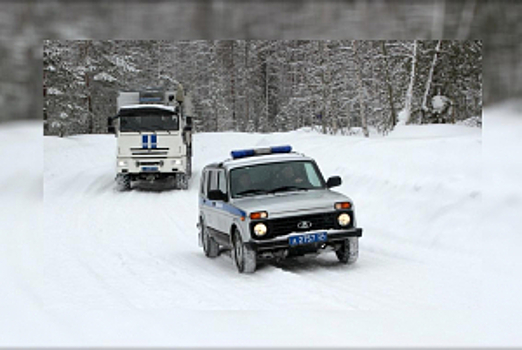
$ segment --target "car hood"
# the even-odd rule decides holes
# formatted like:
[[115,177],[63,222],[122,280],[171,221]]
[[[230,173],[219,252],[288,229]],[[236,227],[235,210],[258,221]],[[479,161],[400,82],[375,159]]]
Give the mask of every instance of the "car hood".
[[270,218],[284,215],[301,214],[325,211],[333,211],[335,202],[348,201],[353,204],[350,198],[337,192],[329,190],[311,190],[305,191],[282,192],[273,194],[248,197],[234,199],[233,205],[249,213],[256,211],[267,211]]

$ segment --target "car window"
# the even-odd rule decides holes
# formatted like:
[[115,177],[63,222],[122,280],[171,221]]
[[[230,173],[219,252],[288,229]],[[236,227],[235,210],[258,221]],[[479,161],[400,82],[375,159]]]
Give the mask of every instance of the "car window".
[[200,193],[205,196],[206,195],[206,191],[205,190],[206,188],[205,183],[206,185],[207,171],[204,171],[201,178]]
[[253,165],[232,169],[230,172],[230,185],[231,197],[235,198],[248,195],[255,195],[278,192],[278,191],[305,190],[320,188],[324,188],[324,181],[319,170],[312,161],[289,161],[288,162],[272,163]]
[[217,178],[214,170],[209,170],[207,174],[207,194],[208,196],[208,192],[214,189],[217,189]]
[[317,187],[321,186],[321,181],[319,178],[318,174],[314,168],[312,163],[304,163],[305,172],[308,180],[311,185],[315,187]]
[[219,170],[221,171],[218,171],[218,187],[222,192],[226,194],[227,192],[227,187],[225,173],[223,170]]

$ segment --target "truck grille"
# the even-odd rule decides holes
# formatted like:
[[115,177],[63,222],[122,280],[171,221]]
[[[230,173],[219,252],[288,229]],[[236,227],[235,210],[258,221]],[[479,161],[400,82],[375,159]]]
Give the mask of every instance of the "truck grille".
[[151,148],[153,149],[145,148],[131,148],[131,152],[133,156],[150,156],[155,155],[153,156],[162,155],[167,155],[169,150],[169,148]]
[[[324,213],[290,217],[268,220],[264,222],[267,226],[268,230],[267,235],[261,239],[268,239],[289,234],[295,232],[300,232],[321,230],[336,229],[340,228],[337,222],[337,216],[342,212],[331,212],[329,213]],[[299,228],[298,225],[302,221],[311,223],[310,228]],[[251,223],[251,227],[252,237],[259,239],[259,238],[253,235],[253,228],[258,221]],[[351,211],[347,211],[351,218],[353,223],[353,215]],[[348,228],[352,227],[351,224]]]

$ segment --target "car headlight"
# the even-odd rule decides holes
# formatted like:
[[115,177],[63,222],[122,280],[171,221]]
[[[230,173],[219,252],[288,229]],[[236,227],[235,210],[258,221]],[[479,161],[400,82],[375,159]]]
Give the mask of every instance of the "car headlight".
[[346,213],[343,213],[338,216],[338,221],[339,225],[343,226],[347,226],[350,224],[351,220],[350,215]]
[[258,236],[260,237],[265,235],[267,233],[267,229],[266,225],[262,223],[259,223],[254,226],[254,233]]
[[125,160],[122,160],[118,161],[118,166],[120,167],[124,167],[128,165],[128,162]]

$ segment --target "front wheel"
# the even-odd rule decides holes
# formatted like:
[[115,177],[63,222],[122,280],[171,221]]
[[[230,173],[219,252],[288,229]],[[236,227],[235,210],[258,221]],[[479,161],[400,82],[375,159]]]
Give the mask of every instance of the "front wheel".
[[235,231],[233,237],[233,249],[232,254],[233,260],[238,272],[243,273],[253,273],[256,269],[256,253],[245,245],[242,240],[241,235],[238,231]]
[[130,190],[131,188],[131,179],[129,175],[123,174],[117,174],[116,179],[117,185],[119,190],[122,191]]
[[358,258],[358,241],[359,237],[350,237],[345,239],[341,245],[336,251],[336,254],[339,261],[344,264],[351,264],[356,262]]
[[176,177],[176,188],[184,190],[188,189],[188,179],[187,175],[183,174],[177,174]]

